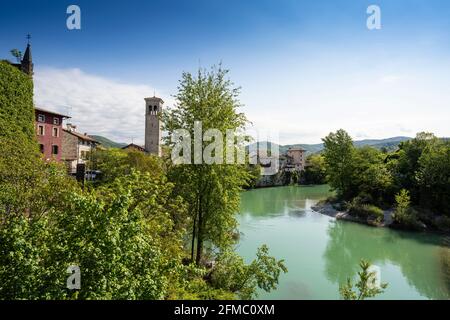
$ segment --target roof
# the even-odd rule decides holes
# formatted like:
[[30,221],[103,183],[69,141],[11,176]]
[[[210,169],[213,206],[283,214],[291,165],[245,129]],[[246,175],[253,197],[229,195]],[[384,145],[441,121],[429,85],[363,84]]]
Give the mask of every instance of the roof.
[[31,62],[32,60],[31,52],[31,48],[30,44],[28,44],[22,60],[22,62]]
[[34,107],[35,110],[38,111],[45,112],[51,114],[60,116],[66,118],[70,118],[72,117],[59,113],[48,110],[38,107]]
[[63,131],[73,135],[79,138],[80,139],[87,141],[88,141],[96,143],[100,143],[94,139],[87,135],[65,129],[63,129]]
[[145,147],[139,145],[133,144],[135,143],[132,143],[128,144],[128,145],[121,148],[122,149],[136,148],[137,149],[141,151],[145,151]]
[[155,96],[151,97],[144,98],[145,101],[150,100],[154,101],[158,101],[162,103],[163,105],[164,101],[160,98]]

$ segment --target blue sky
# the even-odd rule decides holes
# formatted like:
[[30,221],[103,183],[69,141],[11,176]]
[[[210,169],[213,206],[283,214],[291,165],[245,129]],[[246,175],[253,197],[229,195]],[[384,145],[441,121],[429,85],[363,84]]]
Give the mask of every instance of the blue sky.
[[[171,106],[174,102],[172,98],[182,71],[195,71],[199,66],[208,67],[221,61],[231,72],[231,79],[242,88],[243,111],[259,130],[271,129],[278,131],[280,143],[316,143],[329,132],[342,127],[350,132],[355,139],[378,138],[400,135],[412,136],[419,131],[431,131],[440,136],[450,136],[450,23],[450,2],[443,0],[318,0],[312,1],[278,0],[126,1],[37,1],[3,1],[0,16],[0,57],[7,57],[10,48],[24,49],[26,33],[31,33],[35,68],[35,103],[47,108],[70,113],[80,129],[92,134],[100,134],[125,142],[143,140],[144,97],[153,95],[153,89]],[[369,31],[366,26],[366,9],[371,3],[381,7],[382,29]],[[67,30],[66,25],[66,9],[71,3],[81,7],[81,30]]]

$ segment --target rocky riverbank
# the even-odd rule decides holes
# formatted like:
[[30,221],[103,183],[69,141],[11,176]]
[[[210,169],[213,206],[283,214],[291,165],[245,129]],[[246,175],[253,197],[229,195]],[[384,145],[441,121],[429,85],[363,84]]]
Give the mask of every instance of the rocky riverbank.
[[393,209],[386,210],[382,211],[384,215],[382,221],[377,221],[377,219],[372,217],[366,218],[362,218],[351,214],[345,210],[339,210],[339,205],[325,201],[321,201],[311,207],[312,210],[318,213],[326,215],[335,218],[335,219],[349,221],[364,224],[376,227],[388,227],[394,229],[409,231],[429,232],[443,235],[450,236],[450,228],[441,226],[444,224],[440,221],[444,218],[441,216],[435,216],[430,223],[425,224],[425,222],[417,221],[414,227],[401,225],[394,222],[392,217],[393,213]]
[[338,210],[330,202],[322,201],[311,207],[311,209],[318,213],[326,215],[334,218],[339,220],[343,220],[355,222],[377,227],[388,227],[392,225],[392,210],[386,210],[382,213],[384,213],[384,217],[383,221],[378,221],[375,219],[369,218],[365,219],[352,215],[347,211]]

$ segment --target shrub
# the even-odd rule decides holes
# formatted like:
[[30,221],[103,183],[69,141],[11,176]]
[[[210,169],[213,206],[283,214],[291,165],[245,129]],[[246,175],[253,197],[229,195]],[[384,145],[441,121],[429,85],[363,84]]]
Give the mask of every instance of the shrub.
[[418,230],[423,229],[423,225],[419,222],[417,211],[410,207],[411,200],[410,202],[410,196],[408,190],[402,189],[395,197],[396,203],[396,207],[393,215],[392,216],[394,223],[402,227],[410,229]]
[[361,203],[361,199],[357,197],[352,200],[353,201],[347,202],[346,206],[349,213],[354,216],[365,219],[370,218],[375,218],[380,223],[383,219],[384,215],[383,210],[378,207],[377,206],[365,203]]

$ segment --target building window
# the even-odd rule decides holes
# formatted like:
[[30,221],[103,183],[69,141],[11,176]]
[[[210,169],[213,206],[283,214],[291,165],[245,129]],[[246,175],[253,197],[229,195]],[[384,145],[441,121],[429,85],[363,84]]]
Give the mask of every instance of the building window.
[[44,145],[43,144],[39,144],[40,152],[43,153],[44,153]]
[[60,119],[58,117],[54,117],[53,120],[53,124],[55,125],[59,125],[60,123]]
[[52,145],[52,153],[53,155],[57,155],[59,150],[58,145]]
[[53,128],[53,129],[52,133],[53,137],[58,137],[59,136],[59,132],[58,128]]
[[45,122],[45,115],[41,114],[38,114],[38,121],[41,122]]
[[42,125],[38,125],[38,135],[44,136],[45,134],[44,126]]

